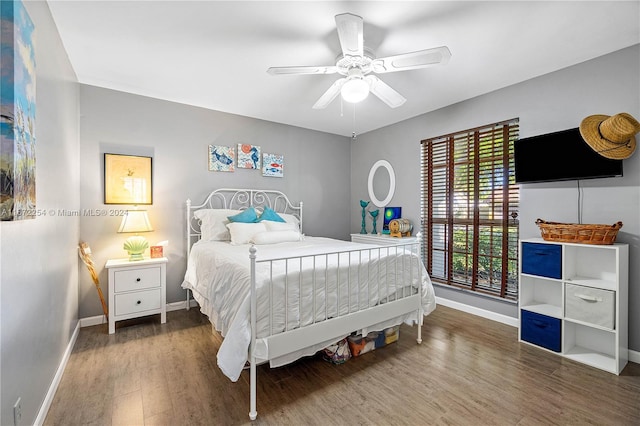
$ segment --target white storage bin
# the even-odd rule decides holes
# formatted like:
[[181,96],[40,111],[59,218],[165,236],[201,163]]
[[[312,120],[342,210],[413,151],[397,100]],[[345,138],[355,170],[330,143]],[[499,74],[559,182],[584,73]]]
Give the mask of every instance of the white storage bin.
[[613,330],[615,327],[615,292],[607,290],[576,285],[567,283],[565,289],[566,289],[565,300],[565,318],[599,326]]

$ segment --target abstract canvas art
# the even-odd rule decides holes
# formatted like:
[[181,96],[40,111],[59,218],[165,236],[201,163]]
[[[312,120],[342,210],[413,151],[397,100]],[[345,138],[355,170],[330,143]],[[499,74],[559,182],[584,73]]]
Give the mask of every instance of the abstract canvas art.
[[208,161],[209,171],[234,172],[235,150],[233,147],[223,146],[209,145]]
[[283,169],[284,157],[283,155],[264,153],[262,162],[264,162],[262,166],[263,176],[272,177],[283,177]]
[[238,144],[238,156],[237,160],[238,168],[255,169],[260,169],[261,150],[260,146],[258,146],[247,144]]
[[0,88],[0,219],[4,221],[30,219],[36,217],[36,191],[35,187],[36,145],[35,123],[36,109],[36,71],[34,41],[34,25],[21,1],[0,1],[0,67],[1,71]]

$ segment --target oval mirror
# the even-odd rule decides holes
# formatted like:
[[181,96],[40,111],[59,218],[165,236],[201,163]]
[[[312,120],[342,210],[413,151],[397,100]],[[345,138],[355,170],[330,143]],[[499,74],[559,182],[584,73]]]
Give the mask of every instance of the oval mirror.
[[[385,160],[379,160],[371,167],[368,178],[368,191],[371,202],[377,207],[385,207],[392,200],[395,190],[395,174],[393,168],[389,162]],[[384,194],[386,190],[386,196],[382,201],[377,197],[376,192]],[[388,181],[388,191],[386,184]]]

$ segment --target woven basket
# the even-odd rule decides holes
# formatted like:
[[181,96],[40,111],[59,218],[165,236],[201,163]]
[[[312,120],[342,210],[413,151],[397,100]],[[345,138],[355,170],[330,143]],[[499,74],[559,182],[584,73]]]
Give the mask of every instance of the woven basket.
[[540,229],[542,238],[547,241],[565,242],[600,245],[610,245],[614,243],[618,232],[623,225],[620,221],[612,225],[586,224],[574,224],[551,222],[547,222],[541,219],[537,219],[536,222]]

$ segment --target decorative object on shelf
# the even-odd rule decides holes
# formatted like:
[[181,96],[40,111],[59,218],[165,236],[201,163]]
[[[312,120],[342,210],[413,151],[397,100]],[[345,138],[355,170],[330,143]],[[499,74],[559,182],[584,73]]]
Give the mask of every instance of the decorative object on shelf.
[[261,150],[260,146],[256,146],[248,144],[238,144],[238,148],[237,163],[238,168],[253,169],[260,169],[261,159]]
[[389,222],[394,219],[398,219],[401,218],[401,214],[402,208],[400,207],[384,207],[384,213],[382,233],[385,234],[390,234],[389,227]]
[[283,155],[263,153],[262,168],[262,172],[263,176],[272,177],[283,177],[283,167],[284,157]]
[[150,258],[162,258],[163,256],[163,246],[155,245],[157,246],[151,246],[150,249]]
[[366,216],[366,212],[365,210],[369,203],[369,201],[360,200],[360,205],[362,208],[362,218],[361,229],[360,233],[363,234],[367,234],[366,228],[366,224],[365,220]]
[[411,236],[412,229],[413,227],[411,223],[408,219],[404,219],[398,218],[400,219],[393,219],[389,224],[390,237],[407,237]]
[[136,235],[129,237],[125,242],[123,248],[128,252],[130,261],[138,261],[144,259],[143,254],[146,249],[149,248],[149,244],[145,237],[137,235],[137,233],[154,231],[153,230],[146,210],[129,210],[122,220],[118,233],[136,233]]
[[536,219],[536,223],[540,229],[542,238],[547,241],[565,242],[600,245],[610,245],[615,242],[618,232],[622,228],[623,223],[619,221],[612,225],[588,224],[578,224],[551,222],[547,222],[541,219]]
[[375,210],[369,211],[370,216],[371,215],[373,223],[373,228],[371,233],[373,234],[377,234],[377,231],[376,227],[377,219],[379,212],[379,210],[377,209]]
[[221,146],[209,145],[208,150],[208,171],[232,172],[234,171],[235,153],[235,148],[226,146]]
[[89,245],[84,242],[80,242],[78,249],[79,255],[84,264],[86,265],[96,288],[100,299],[104,315],[108,320],[108,309],[101,289],[99,280],[97,272],[96,272],[94,263],[91,256],[91,250]]
[[127,155],[104,153],[104,204],[117,204],[148,205],[152,204],[152,157]]
[[35,27],[26,9],[21,1],[0,1],[0,31],[2,35],[0,45],[2,56],[2,72],[0,78],[0,177],[0,220],[9,221],[35,218],[36,212],[36,139],[35,130],[36,108],[36,70],[34,40]]
[[589,116],[582,120],[580,127],[580,133],[587,144],[595,151],[602,156],[610,159],[619,160],[629,158],[634,152],[636,148],[636,142],[635,135],[640,132],[640,124],[634,117],[627,113],[621,113],[611,116],[599,114]]

